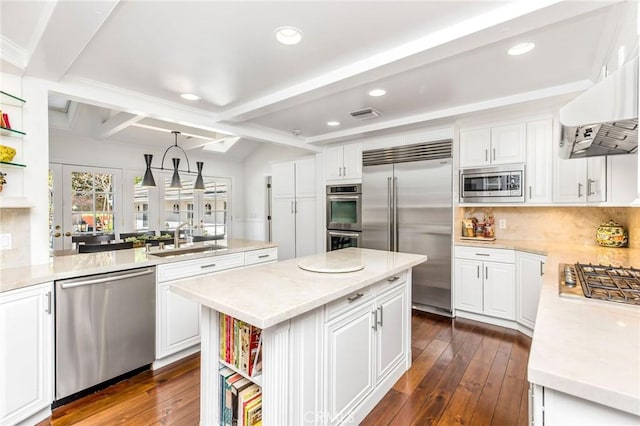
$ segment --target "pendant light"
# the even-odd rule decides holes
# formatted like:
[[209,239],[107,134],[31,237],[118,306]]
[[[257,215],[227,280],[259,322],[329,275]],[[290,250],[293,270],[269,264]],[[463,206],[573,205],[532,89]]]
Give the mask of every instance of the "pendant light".
[[[166,170],[164,167],[164,162],[169,149],[176,148],[182,151],[187,163],[187,170],[182,170],[182,171],[190,174],[195,173],[190,170],[190,164],[186,152],[182,148],[178,146],[177,137],[181,132],[177,131],[173,131],[170,133],[174,134],[174,144],[168,147],[165,151],[162,158],[161,167],[159,168],[151,166],[153,155],[151,154],[144,154],[146,168],[143,180],[141,185],[144,187],[157,187],[151,169],[153,168],[161,170]],[[179,173],[180,158],[172,157],[173,171],[170,188],[182,188],[181,179]],[[196,190],[204,190],[205,188],[202,174],[203,162],[196,162],[197,168],[197,177],[193,189]]]

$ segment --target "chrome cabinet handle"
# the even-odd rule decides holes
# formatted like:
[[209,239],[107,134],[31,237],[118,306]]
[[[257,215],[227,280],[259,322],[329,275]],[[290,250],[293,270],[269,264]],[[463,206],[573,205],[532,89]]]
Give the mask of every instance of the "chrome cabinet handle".
[[477,277],[479,280],[480,276],[480,267],[478,264],[477,269]]
[[147,269],[140,272],[129,273],[131,274],[116,275],[88,280],[79,281],[61,285],[61,288],[64,289],[88,285],[103,283],[111,281],[116,281],[146,275],[153,273],[153,269]]
[[356,294],[347,298],[348,301],[351,302],[352,302],[364,296],[364,294],[362,293],[356,293]]
[[488,162],[489,161],[488,156],[488,149],[485,149],[485,162]]
[[540,262],[540,276],[544,276],[544,267],[545,263],[544,262]]
[[298,213],[297,202],[298,201],[294,201],[294,213],[298,214],[296,213]]
[[343,169],[343,177],[346,177],[346,166],[344,166]]
[[339,167],[339,176],[342,176],[342,167]]
[[374,316],[374,318],[372,328],[375,331],[377,331],[377,323],[378,325],[377,318],[377,310],[375,310],[370,313]]
[[595,195],[595,192],[592,191],[593,184],[597,182],[596,181],[591,179],[588,179],[587,182],[587,194],[588,196]]
[[269,254],[265,254],[263,255],[259,255],[258,257],[259,259],[266,258],[270,256]]
[[47,293],[47,307],[45,310],[45,311],[47,314],[51,314],[52,312],[52,292],[50,291],[48,292]]
[[495,162],[496,158],[496,150],[497,149],[493,148],[493,159]]
[[392,277],[387,279],[388,282],[392,282],[396,281],[401,278],[398,276],[394,276]]
[[584,186],[580,183],[578,183],[578,195],[577,193],[578,198],[582,197],[582,192],[581,194],[582,186]]
[[476,256],[487,256],[487,257],[491,255],[487,253],[475,253]]
[[290,209],[290,213],[293,214],[294,212],[294,203],[295,202],[291,201]]
[[383,326],[383,306],[380,306],[377,308],[379,312],[378,326]]
[[391,186],[392,178],[387,176],[387,214],[388,218],[387,221],[387,251],[392,251],[392,238],[391,234],[393,218],[392,217],[392,199]]
[[200,266],[202,270],[203,269],[214,267],[217,265],[215,264],[209,264],[207,265],[202,265]]
[[532,197],[532,187],[530,184],[529,189],[529,198],[531,201]]
[[485,266],[485,279],[488,279],[488,268],[489,267]]

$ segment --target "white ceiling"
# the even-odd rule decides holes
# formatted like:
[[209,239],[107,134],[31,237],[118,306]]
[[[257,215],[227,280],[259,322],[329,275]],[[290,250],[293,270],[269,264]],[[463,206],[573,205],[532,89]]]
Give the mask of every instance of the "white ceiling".
[[[82,131],[144,144],[168,142],[140,124],[173,130],[181,123],[180,131],[217,139],[227,133],[241,137],[241,142],[228,153],[239,159],[251,152],[256,140],[311,147],[364,134],[419,124],[427,125],[472,112],[532,100],[565,96],[580,91],[596,80],[629,5],[614,1],[364,1],[243,2],[239,1],[56,1],[0,1],[1,71],[43,78],[59,83],[60,96],[85,104],[94,103],[94,128]],[[284,25],[294,25],[305,33],[301,43],[294,46],[280,45],[275,39],[273,30]],[[505,49],[521,41],[535,41],[536,49],[527,55],[510,57]],[[350,117],[349,111],[372,106],[384,115],[364,122]],[[99,101],[81,93],[116,93],[128,101]],[[366,92],[380,86],[388,91],[384,97],[370,98]],[[185,101],[178,96],[186,91],[203,97],[198,101]],[[342,122],[336,129],[325,125],[329,119]],[[191,140],[188,148],[200,148],[203,143]],[[301,129],[301,135],[294,136],[291,129]]]

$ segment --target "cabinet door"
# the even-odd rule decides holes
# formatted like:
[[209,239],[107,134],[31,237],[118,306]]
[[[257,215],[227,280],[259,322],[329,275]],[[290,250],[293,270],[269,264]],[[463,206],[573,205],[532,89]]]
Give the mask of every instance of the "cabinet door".
[[635,200],[638,194],[638,186],[633,183],[638,182],[638,155],[614,155],[607,157],[607,199],[609,203],[617,205],[625,205]]
[[547,203],[551,202],[552,196],[551,192],[552,172],[551,162],[552,150],[552,119],[547,119],[528,123],[527,124],[526,147],[527,151],[526,162],[526,201],[534,203]]
[[272,198],[291,198],[295,197],[295,166],[293,162],[287,162],[283,163],[277,163],[272,165]]
[[297,198],[294,203],[295,217],[295,257],[307,256],[316,253],[316,197],[311,198]]
[[344,145],[343,160],[343,177],[349,179],[361,179],[362,175],[362,155],[363,145],[359,142],[354,144],[350,144]]
[[290,259],[296,257],[296,235],[295,212],[295,202],[293,198],[284,198],[280,199],[274,198],[272,204],[272,232],[273,242],[278,244],[278,252],[280,260]]
[[377,299],[376,350],[376,382],[382,380],[388,373],[393,368],[404,359],[405,354],[407,330],[406,317],[407,308],[406,293],[406,287],[403,285]]
[[157,284],[156,331],[156,359],[160,359],[200,343],[200,305],[196,302],[179,295],[170,291],[170,282]]
[[471,312],[482,313],[483,309],[482,303],[483,301],[483,288],[482,275],[483,263],[479,261],[461,259],[455,258],[455,269],[454,292],[455,308],[458,309]]
[[326,407],[325,412],[329,414],[329,424],[337,424],[348,413],[374,388],[373,365],[374,347],[373,322],[374,305],[369,303],[326,324],[325,328],[326,358],[325,380],[326,386]]
[[497,165],[498,164],[521,163],[525,162],[526,158],[525,140],[526,136],[525,128],[524,124],[495,127],[491,129],[491,164]]
[[316,197],[316,180],[315,157],[311,157],[295,161],[295,194],[296,198],[301,197]]
[[532,329],[534,328],[539,298],[542,285],[542,279],[544,271],[544,264],[547,257],[527,253],[517,252],[517,265],[516,298],[517,302],[516,311],[516,320],[520,323]]
[[460,168],[491,165],[490,155],[491,141],[491,130],[487,127],[486,129],[468,130],[464,130],[460,131]]
[[15,424],[49,406],[53,399],[53,354],[52,283],[45,284],[7,292],[0,294],[0,424]]
[[504,319],[515,320],[515,268],[513,264],[509,264],[488,262],[484,262],[484,281],[483,304],[485,314]]
[[606,187],[606,157],[591,157],[587,159],[587,177],[586,186],[587,202],[603,202],[607,200]]
[[554,185],[554,194],[553,201],[557,203],[582,203],[586,202],[586,189],[585,185],[587,176],[587,159],[565,159],[555,158]]
[[325,164],[325,180],[338,180],[342,179],[343,175],[343,145],[333,146],[325,148],[324,152]]

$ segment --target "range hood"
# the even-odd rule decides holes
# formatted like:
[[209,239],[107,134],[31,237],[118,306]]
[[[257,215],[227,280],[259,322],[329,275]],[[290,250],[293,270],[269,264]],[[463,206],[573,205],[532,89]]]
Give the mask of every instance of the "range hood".
[[559,154],[561,158],[580,158],[585,157],[637,153],[638,145],[638,58],[636,57],[617,71],[582,94],[562,108],[559,113],[562,132]]

